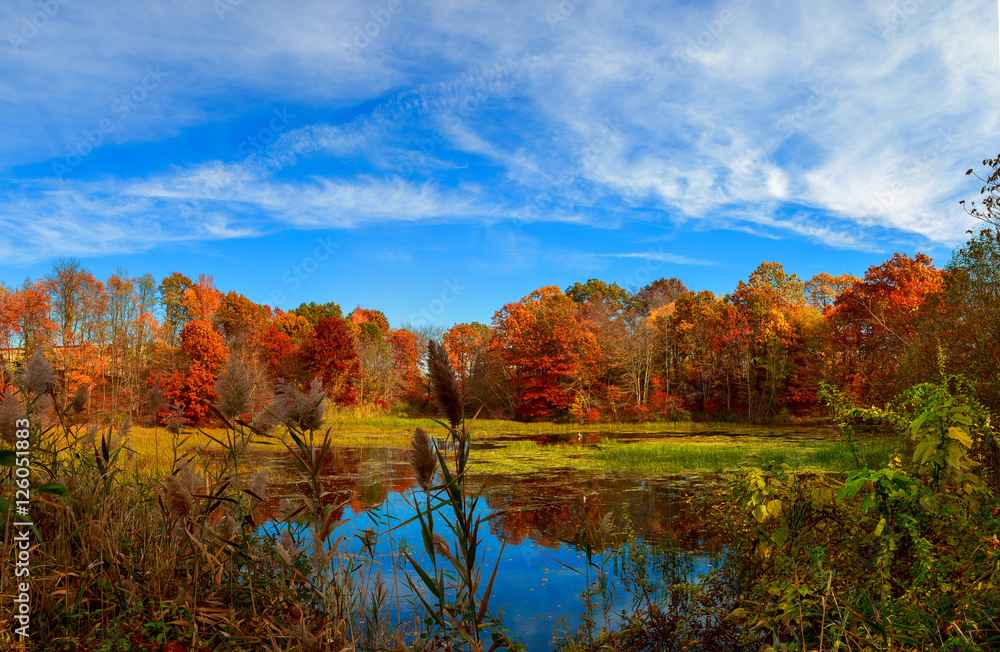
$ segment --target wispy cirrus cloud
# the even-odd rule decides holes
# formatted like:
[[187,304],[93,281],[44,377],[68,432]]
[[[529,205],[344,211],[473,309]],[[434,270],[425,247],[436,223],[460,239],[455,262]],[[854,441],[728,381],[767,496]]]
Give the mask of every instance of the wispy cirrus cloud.
[[[706,4],[588,1],[554,25],[538,3],[406,3],[365,47],[346,58],[344,47],[374,19],[370,4],[304,2],[294,6],[242,2],[221,18],[209,4],[188,0],[123,6],[68,3],[42,34],[0,59],[0,119],[7,125],[0,163],[11,189],[0,200],[0,223],[22,243],[49,243],[59,255],[145,251],[160,243],[244,238],[286,229],[353,228],[372,223],[507,223],[516,242],[521,225],[550,222],[617,228],[660,222],[695,230],[730,229],[820,242],[832,248],[866,250],[915,239],[944,246],[958,242],[970,222],[955,202],[969,191],[963,170],[983,157],[981,134],[995,131],[1000,118],[993,29],[979,29],[992,10],[969,0],[934,6],[924,3],[893,31],[885,30],[886,5],[880,0],[836,5],[732,1]],[[170,75],[69,177],[48,172],[86,132],[108,116],[112,104],[152,64]],[[281,104],[298,116],[272,143],[243,156],[237,149],[254,118]],[[16,0],[0,10],[0,25],[12,31],[36,3]],[[13,246],[11,236],[0,248],[15,258],[35,255]],[[711,264],[674,254],[678,264]]]
[[683,255],[659,251],[652,252],[610,253],[593,254],[600,257],[604,257],[630,259],[638,259],[659,262],[671,263],[681,265],[713,266],[719,264],[716,262],[691,258]]

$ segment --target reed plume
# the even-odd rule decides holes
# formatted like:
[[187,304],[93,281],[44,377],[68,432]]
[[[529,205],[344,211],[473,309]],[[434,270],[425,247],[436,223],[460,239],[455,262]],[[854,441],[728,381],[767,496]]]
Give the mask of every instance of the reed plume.
[[166,486],[167,504],[168,513],[177,518],[185,518],[191,513],[194,503],[194,499],[190,492],[176,476],[171,475],[167,477],[165,482]]
[[464,406],[462,396],[452,367],[449,360],[444,346],[432,340],[428,343],[428,367],[432,390],[432,395],[441,412],[446,416],[452,428],[456,428],[461,422],[464,416]]
[[266,467],[259,470],[255,476],[251,487],[251,491],[259,500],[263,500],[267,490],[268,480],[268,470]]
[[299,548],[290,535],[290,531],[286,528],[282,533],[282,537],[276,544],[276,548],[279,554],[289,567],[293,566],[296,559],[299,553]]
[[80,384],[69,401],[67,408],[67,410],[75,414],[81,414],[86,408],[90,398],[90,387]]
[[51,367],[45,358],[43,349],[38,349],[32,355],[27,364],[23,377],[23,384],[28,391],[37,395],[48,394],[52,392],[56,385],[56,380],[52,372]]
[[311,382],[307,392],[302,392],[288,383],[284,383],[280,386],[278,395],[267,410],[282,420],[286,426],[297,428],[304,431],[311,430],[318,430],[322,427],[325,417],[325,403],[326,393],[320,378],[316,377]]
[[229,360],[224,371],[220,375],[214,386],[215,391],[219,398],[215,406],[226,419],[231,421],[247,412],[251,403],[251,398],[254,388],[254,383],[242,358],[236,355],[232,355]]
[[150,416],[152,416],[155,426],[161,408],[166,407],[168,402],[162,391],[162,388],[158,382],[148,390],[146,395],[147,401],[147,406]]
[[436,553],[446,557],[451,557],[450,547],[448,543],[440,533],[435,532],[432,534],[433,546]]
[[270,434],[279,422],[284,421],[275,413],[281,410],[281,404],[273,402],[254,414],[250,424],[252,429],[265,434]]
[[0,404],[0,437],[4,442],[11,443],[14,441],[17,428],[17,420],[24,417],[24,409],[21,405],[16,393],[10,392],[5,396]]
[[433,445],[430,437],[423,429],[418,427],[415,431],[411,441],[410,462],[415,474],[417,483],[424,491],[428,491],[432,485],[436,469],[437,459],[433,449]]

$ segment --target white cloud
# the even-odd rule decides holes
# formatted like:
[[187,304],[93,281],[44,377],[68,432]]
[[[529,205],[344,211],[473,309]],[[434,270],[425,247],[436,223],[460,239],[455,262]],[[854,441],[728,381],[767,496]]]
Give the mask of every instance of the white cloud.
[[[0,163],[14,188],[0,202],[0,224],[28,241],[52,241],[54,255],[145,250],[160,241],[230,238],[285,228],[352,227],[374,221],[487,221],[542,219],[597,224],[627,220],[631,210],[650,210],[693,228],[763,229],[845,248],[871,248],[873,233],[954,245],[971,222],[956,201],[976,193],[962,173],[987,155],[981,138],[1000,127],[996,20],[991,7],[967,0],[938,5],[924,2],[885,29],[893,5],[880,0],[844,4],[728,1],[701,5],[589,0],[556,24],[545,15],[559,3],[409,2],[348,59],[344,49],[384,6],[363,2],[281,4],[244,2],[220,18],[209,3],[184,0],[110,6],[109,2],[70,3],[26,44],[0,57],[0,119],[6,127]],[[342,122],[312,122],[302,115],[269,147],[222,160],[190,143],[173,165],[145,173],[94,154],[65,181],[17,167],[59,161],[112,111],[111,104],[157,64],[170,76],[109,133],[103,148],[126,144],[152,150],[197,128],[235,130],[234,120],[281,105],[310,107],[312,115],[367,103]],[[32,0],[15,0],[0,10],[0,26],[13,30],[38,7]],[[22,256],[9,238],[0,248],[9,256]]]
[[617,258],[628,258],[639,259],[658,262],[664,262],[685,265],[714,266],[719,263],[710,261],[695,259],[683,255],[660,251],[655,252],[612,253],[594,254],[598,256]]

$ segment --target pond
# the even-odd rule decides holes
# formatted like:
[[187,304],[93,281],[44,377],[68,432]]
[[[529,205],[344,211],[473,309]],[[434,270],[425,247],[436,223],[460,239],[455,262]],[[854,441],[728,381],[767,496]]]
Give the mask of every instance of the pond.
[[[499,562],[490,605],[492,613],[502,612],[504,627],[530,651],[552,649],[559,636],[577,628],[585,604],[581,597],[595,577],[586,575],[588,567],[582,534],[587,529],[598,531],[603,520],[615,521],[617,542],[623,539],[621,528],[627,519],[640,542],[659,553],[651,575],[694,580],[719,561],[723,544],[703,524],[693,503],[720,488],[726,479],[712,473],[686,474],[652,479],[574,470],[569,465],[539,473],[501,475],[484,472],[470,476],[468,489],[482,492],[481,513],[493,515],[482,541],[484,586],[495,563]],[[360,534],[368,527],[382,533],[392,529],[391,536],[380,536],[370,553],[385,577],[397,577],[399,594],[406,596],[411,592],[392,565],[407,571],[410,565],[400,557],[400,545],[412,552],[420,564],[425,562],[419,524],[411,519],[415,516],[414,498],[423,501],[423,493],[416,484],[407,449],[387,447],[335,447],[322,475],[323,501],[338,506],[334,519],[347,521],[336,532],[343,537],[341,554],[365,555]],[[584,433],[564,435],[495,435],[481,444],[483,451],[529,441],[538,446],[559,445],[598,446],[602,440],[614,438],[616,442],[645,442],[690,437],[690,433]],[[297,468],[289,452],[270,455],[256,461],[271,468],[273,481],[269,496],[296,496]],[[607,622],[598,614],[597,625],[615,625],[616,615],[632,606],[632,595],[616,584]],[[699,438],[717,437],[734,446],[763,435],[728,430],[699,432]],[[781,433],[789,444],[828,439],[828,431],[815,429]],[[406,620],[414,615],[406,604],[394,606],[396,617]],[[616,580],[615,559],[609,559],[606,569],[609,579]],[[275,525],[266,523],[265,530],[273,532]]]
[[[684,424],[672,429],[541,434],[494,432],[473,439],[468,490],[482,492],[481,515],[490,517],[480,548],[485,585],[494,564],[499,562],[490,605],[492,614],[502,613],[505,628],[530,651],[553,649],[555,640],[578,627],[589,580],[583,533],[600,531],[601,522],[615,522],[608,550],[624,540],[626,523],[653,561],[649,573],[674,581],[695,580],[720,561],[724,545],[699,515],[735,470],[773,460],[789,463],[796,470],[813,472],[821,456],[835,460],[836,430],[820,427],[753,428],[745,426]],[[368,554],[371,567],[381,568],[383,577],[396,578],[395,588],[402,599],[393,605],[393,616],[405,621],[414,617],[404,598],[415,599],[400,571],[416,575],[400,551],[404,547],[423,565],[423,542],[413,506],[415,497],[423,499],[409,462],[409,452],[400,436],[344,437],[351,445],[336,444],[320,475],[325,504],[337,506],[333,519],[346,521],[339,529],[341,562]],[[252,464],[270,467],[272,479],[268,507],[277,516],[280,498],[301,494],[300,475],[290,452],[261,454]],[[614,589],[606,623],[599,613],[596,627],[616,625],[620,613],[632,607],[632,597],[617,579],[621,558],[608,557],[605,569]],[[365,548],[360,535],[370,527],[379,534],[374,547]],[[278,526],[273,520],[261,527],[274,534]],[[451,534],[437,521],[435,532]]]

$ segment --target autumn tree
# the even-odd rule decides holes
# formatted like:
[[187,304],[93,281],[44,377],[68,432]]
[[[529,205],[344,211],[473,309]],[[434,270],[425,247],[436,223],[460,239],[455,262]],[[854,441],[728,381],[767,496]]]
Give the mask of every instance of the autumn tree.
[[292,312],[306,318],[312,325],[316,325],[322,319],[343,319],[343,314],[339,305],[333,302],[329,302],[321,304],[317,304],[313,302],[299,304]]
[[125,270],[119,268],[108,280],[106,288],[107,308],[106,343],[104,349],[108,358],[104,396],[107,408],[113,413],[123,412],[135,412],[140,405],[146,365],[152,353],[152,339],[158,326],[153,316],[153,310],[158,301],[156,282],[149,273],[138,278],[131,278]]
[[348,320],[354,325],[359,326],[364,323],[373,323],[382,333],[387,333],[390,328],[389,322],[385,316],[381,311],[372,309],[364,309],[359,306],[348,316]]
[[17,314],[13,317],[17,324],[16,328],[25,361],[38,349],[51,344],[58,327],[51,319],[51,299],[46,284],[34,282],[27,278],[17,290],[18,296],[16,303],[18,310]]
[[308,373],[321,377],[329,395],[342,405],[354,404],[357,400],[358,385],[361,375],[360,364],[355,345],[355,337],[344,320],[323,317],[316,325],[309,339],[304,342],[300,350],[299,355]]
[[248,348],[255,351],[268,320],[271,316],[271,309],[267,306],[259,305],[251,301],[241,294],[231,291],[224,296],[214,317],[214,322],[229,343],[239,342],[240,348]]
[[295,312],[278,312],[271,321],[271,325],[279,331],[289,337],[290,341],[296,345],[300,344],[309,337],[315,325],[306,318]]
[[177,346],[177,338],[182,328],[192,317],[190,309],[184,299],[186,293],[194,284],[191,279],[178,272],[173,272],[171,275],[162,279],[159,288],[163,318],[162,324],[164,341],[169,347]]
[[749,340],[744,347],[740,370],[740,385],[746,405],[747,415],[751,421],[759,422],[769,418],[779,405],[782,391],[791,369],[789,361],[792,349],[796,344],[796,334],[789,315],[805,303],[805,285],[796,274],[786,272],[781,264],[776,262],[763,262],[751,274],[747,282],[740,281],[730,300],[739,311],[749,331]]
[[947,276],[939,314],[943,326],[937,340],[945,348],[949,370],[963,373],[975,382],[980,399],[995,410],[1000,410],[1000,233],[989,228],[981,228],[971,236],[964,246],[954,251],[946,268]]
[[222,304],[223,294],[215,287],[213,277],[209,275],[200,274],[198,282],[185,290],[182,301],[192,319],[212,323],[218,310]]
[[[881,403],[910,383],[896,375],[919,329],[921,312],[929,296],[940,291],[945,280],[929,257],[919,252],[914,258],[896,252],[891,259],[879,265],[869,267],[863,279],[846,290],[838,297],[830,314],[831,325],[838,352],[838,365],[841,370],[840,383],[851,390],[860,401]],[[928,362],[934,364],[933,357]]]
[[199,319],[188,322],[180,333],[181,348],[185,362],[184,367],[162,382],[165,396],[172,402],[181,406],[188,422],[194,425],[204,425],[208,420],[210,413],[209,405],[216,401],[215,385],[229,355],[222,337],[209,321]]
[[635,293],[634,298],[637,309],[647,314],[656,309],[674,302],[683,294],[687,292],[687,288],[681,280],[672,277],[658,279],[645,286]]
[[442,341],[461,387],[465,391],[466,382],[473,374],[477,359],[483,354],[490,339],[491,332],[489,326],[476,322],[469,324],[457,324],[450,328],[442,337]]
[[818,310],[822,311],[833,305],[838,297],[847,289],[854,285],[859,279],[853,275],[847,274],[835,276],[824,272],[814,275],[805,283],[803,288],[807,299],[807,303]]
[[590,380],[587,373],[596,356],[597,344],[592,335],[583,329],[576,304],[557,287],[551,286],[536,290],[519,302],[506,305],[494,315],[493,324],[496,335],[493,339],[493,345],[507,365],[508,377],[516,397],[515,413],[521,418],[530,419],[559,416],[567,412],[577,397],[589,390]]
[[576,303],[582,303],[599,300],[609,301],[624,306],[630,303],[632,296],[626,289],[622,288],[616,283],[607,283],[598,279],[590,279],[585,283],[576,282],[565,291],[566,296]]
[[369,321],[362,321],[357,325],[356,348],[362,376],[358,385],[359,389],[358,402],[369,400],[385,407],[395,394],[397,389],[395,369],[395,356],[382,330],[377,322]]
[[82,307],[81,294],[84,272],[78,259],[59,259],[53,263],[52,269],[46,277],[45,282],[50,296],[53,314],[52,319],[59,329],[59,342],[64,345],[75,343],[77,338],[75,328],[81,317]]
[[412,404],[421,404],[427,401],[427,393],[422,381],[419,365],[420,353],[418,349],[418,339],[415,333],[404,328],[389,331],[388,341],[394,357],[395,380],[398,394]]
[[261,338],[262,357],[266,368],[272,380],[289,380],[297,375],[294,370],[295,358],[294,354],[296,347],[291,338],[284,332],[278,329],[275,325],[271,325],[264,332]]

